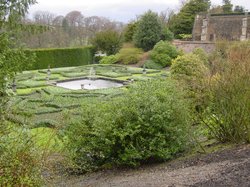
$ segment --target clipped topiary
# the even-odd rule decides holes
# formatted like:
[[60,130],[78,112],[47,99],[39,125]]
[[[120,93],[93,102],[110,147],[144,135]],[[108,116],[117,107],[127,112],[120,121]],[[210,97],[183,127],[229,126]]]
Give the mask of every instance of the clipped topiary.
[[100,64],[114,64],[118,62],[118,56],[116,55],[109,55],[111,56],[107,56],[103,57],[100,61]]

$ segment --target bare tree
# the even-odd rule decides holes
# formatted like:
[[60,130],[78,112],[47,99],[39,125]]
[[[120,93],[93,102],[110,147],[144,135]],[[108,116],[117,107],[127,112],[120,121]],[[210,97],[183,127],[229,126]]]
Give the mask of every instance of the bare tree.
[[[94,16],[88,17],[84,17],[82,13],[78,11],[72,11],[65,15],[67,16],[56,16],[49,12],[39,11],[34,14],[32,24],[39,29],[41,27],[36,25],[52,25],[51,29],[40,32],[36,32],[34,35],[30,36],[30,34],[26,33],[23,34],[23,39],[24,43],[26,43],[28,47],[36,48],[37,47],[61,47],[78,46],[82,46],[88,44],[91,38],[98,32],[108,30],[113,30],[117,31],[121,33],[123,29],[124,25],[122,22],[111,21],[110,19],[103,17]],[[28,22],[25,19],[24,22]]]
[[52,24],[52,25],[57,26],[62,26],[64,18],[64,16],[57,16],[53,19]]
[[175,13],[173,9],[169,8],[165,9],[165,10],[160,12],[159,17],[162,24],[163,25],[167,25],[170,20]]
[[43,25],[45,24],[46,25],[52,25],[53,19],[54,21],[55,16],[54,14],[47,11],[38,11],[34,13],[33,18],[35,22],[35,23]]
[[65,17],[65,20],[66,18],[68,22],[70,27],[73,27],[82,26],[84,16],[83,16],[81,12],[77,11],[73,11],[69,12]]

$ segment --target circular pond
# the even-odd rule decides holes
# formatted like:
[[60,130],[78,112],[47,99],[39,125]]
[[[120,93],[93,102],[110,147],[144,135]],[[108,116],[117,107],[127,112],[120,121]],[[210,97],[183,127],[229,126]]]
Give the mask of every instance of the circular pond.
[[120,87],[124,85],[121,83],[110,80],[98,79],[91,80],[89,79],[81,79],[79,80],[74,80],[59,82],[56,83],[56,87],[57,86],[69,89],[76,90],[84,89],[89,90],[100,89],[116,87]]

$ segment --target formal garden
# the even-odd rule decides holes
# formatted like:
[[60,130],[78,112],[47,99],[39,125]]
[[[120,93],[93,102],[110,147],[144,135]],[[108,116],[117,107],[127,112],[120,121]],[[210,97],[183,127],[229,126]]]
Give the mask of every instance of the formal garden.
[[[145,74],[143,68],[136,68],[119,65],[87,65],[84,66],[60,68],[25,71],[19,74],[15,77],[16,91],[16,96],[10,100],[16,111],[13,116],[9,116],[9,119],[22,124],[28,122],[30,127],[47,127],[45,126],[52,127],[63,126],[64,122],[64,113],[66,112],[72,114],[71,118],[75,119],[79,118],[80,113],[78,112],[82,106],[87,102],[91,103],[91,101],[101,97],[101,98],[106,99],[121,95],[129,89],[134,82],[156,79],[161,79],[168,76],[169,73],[164,71],[151,69],[147,69]],[[124,84],[122,87],[90,90],[86,89],[80,89],[74,90],[61,87],[56,85],[56,82],[68,80],[72,80],[85,79],[103,79],[110,80]],[[90,77],[90,73],[91,69],[94,69],[95,73],[94,77]],[[48,71],[50,72],[48,76]]]
[[[141,16],[138,20],[127,25],[122,32],[108,28],[94,34],[87,45],[53,48],[30,49],[19,44],[16,40],[24,31],[30,34],[27,30],[31,28],[40,29],[38,33],[55,32],[41,26],[19,25],[14,20],[23,16],[29,6],[36,1],[21,1],[21,4],[10,2],[5,5],[5,9],[0,11],[0,79],[0,186],[46,186],[55,184],[64,177],[79,177],[94,172],[123,171],[129,168],[133,171],[137,168],[150,167],[154,164],[165,163],[172,160],[202,155],[225,148],[229,148],[229,155],[233,156],[230,152],[230,148],[238,145],[243,146],[250,144],[250,123],[249,119],[250,107],[249,93],[250,89],[250,41],[239,42],[235,41],[216,41],[214,52],[208,53],[200,48],[196,48],[190,53],[186,53],[172,44],[172,40],[183,35],[177,32],[179,28],[176,24],[168,25],[164,24],[157,14],[149,10]],[[193,6],[194,0],[184,6],[180,13]],[[202,2],[202,9],[208,9],[209,5],[206,1]],[[172,19],[180,19],[177,13]],[[187,27],[187,34],[191,29]],[[7,23],[2,17],[8,19]],[[247,146],[242,152],[247,151]],[[191,158],[190,164],[194,163]],[[17,14],[16,9],[20,10]]]

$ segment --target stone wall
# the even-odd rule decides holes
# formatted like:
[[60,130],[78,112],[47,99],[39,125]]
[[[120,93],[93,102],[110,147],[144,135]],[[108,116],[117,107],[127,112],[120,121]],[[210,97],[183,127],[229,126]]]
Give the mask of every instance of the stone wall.
[[245,40],[250,39],[250,16],[247,12],[246,14],[232,15],[210,15],[200,14],[196,16],[196,18],[193,29],[193,40],[196,41],[205,41],[228,40],[232,41],[237,40]]
[[210,53],[215,50],[215,44],[214,42],[210,42],[194,41],[184,41],[174,40],[173,43],[177,48],[183,50],[183,51],[188,53],[192,52],[195,48],[201,48],[208,53]]

